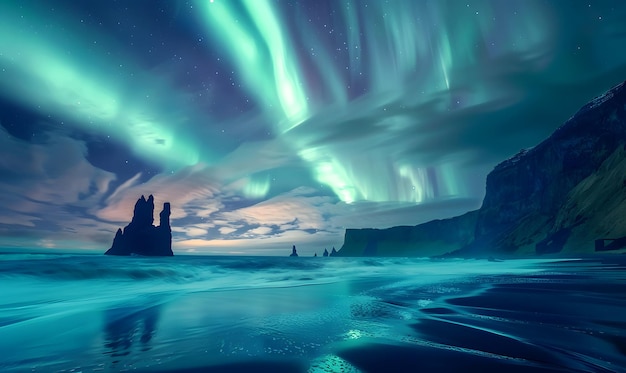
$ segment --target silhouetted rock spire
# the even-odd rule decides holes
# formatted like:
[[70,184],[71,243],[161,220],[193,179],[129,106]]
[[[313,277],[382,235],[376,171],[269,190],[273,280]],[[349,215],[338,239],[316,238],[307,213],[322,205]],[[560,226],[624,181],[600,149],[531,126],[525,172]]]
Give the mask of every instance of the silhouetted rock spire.
[[337,252],[335,248],[333,247],[331,252],[330,255],[331,256],[336,256],[337,254]]
[[118,228],[111,248],[105,252],[105,255],[130,255],[132,254],[150,256],[173,256],[171,245],[171,230],[169,219],[171,212],[170,203],[166,202],[163,209],[160,214],[160,224],[157,228],[153,225],[154,199],[151,194],[147,200],[142,195],[135,204],[133,216],[131,222],[122,230]]
[[159,215],[160,219],[160,227],[167,227],[171,232],[169,219],[171,212],[170,202],[165,202],[164,205],[163,209],[160,213]]
[[298,257],[298,256],[295,245],[293,245],[292,249],[292,253],[291,253],[290,257]]
[[325,249],[323,255],[324,257],[328,257],[329,255],[328,251],[326,250],[328,249]]
[[143,195],[139,198],[135,205],[133,217],[131,222],[137,225],[142,227],[149,226],[153,225],[154,199],[152,195],[150,195],[147,201]]

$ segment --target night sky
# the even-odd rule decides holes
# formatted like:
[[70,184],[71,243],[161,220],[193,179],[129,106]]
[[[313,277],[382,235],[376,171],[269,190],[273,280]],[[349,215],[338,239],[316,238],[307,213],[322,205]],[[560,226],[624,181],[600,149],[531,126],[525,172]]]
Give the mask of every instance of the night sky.
[[499,162],[543,140],[590,99],[626,78],[626,1],[528,0],[394,0],[342,1],[338,0],[68,1],[0,1],[0,246],[10,248],[54,248],[104,252],[111,244],[116,229],[129,223],[136,198],[154,193],[157,214],[165,201],[171,202],[174,253],[288,255],[293,243],[304,256],[342,245],[344,229],[418,224],[432,219],[450,217],[480,207],[487,173]]

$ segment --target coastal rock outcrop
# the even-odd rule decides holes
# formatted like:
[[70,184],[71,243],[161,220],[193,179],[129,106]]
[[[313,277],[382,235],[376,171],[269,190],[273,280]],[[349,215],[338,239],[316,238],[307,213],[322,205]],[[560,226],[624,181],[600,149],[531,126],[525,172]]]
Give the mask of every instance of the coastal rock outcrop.
[[105,252],[105,255],[118,255],[125,256],[133,254],[147,256],[173,256],[171,245],[172,236],[169,218],[171,213],[170,203],[164,203],[163,210],[159,213],[160,221],[160,225],[155,227],[153,224],[154,220],[154,199],[151,194],[147,199],[142,195],[135,204],[133,216],[131,222],[123,229],[118,229],[111,248]]
[[626,85],[622,83],[586,105],[548,138],[534,148],[522,152],[498,165],[487,177],[485,198],[478,214],[475,235],[473,243],[461,249],[460,254],[473,256],[485,253],[512,254],[583,252],[593,252],[595,239],[603,237],[616,238],[626,236],[626,110]]
[[337,253],[338,256],[434,256],[456,250],[472,242],[476,223],[477,211],[472,211],[461,216],[440,220],[435,220],[415,226],[398,226],[385,229],[346,229],[344,244]]
[[415,226],[390,228],[381,230],[372,229],[346,230],[344,245],[338,253],[342,256],[434,256],[449,253],[460,256],[471,257],[498,255],[573,253],[593,252],[598,239],[607,240],[610,244],[596,246],[606,250],[626,249],[626,141],[626,82],[618,85],[583,107],[548,138],[533,148],[521,151],[511,158],[497,165],[486,179],[486,193],[481,208],[461,216],[443,220],[436,220]]
[[297,251],[295,245],[293,245],[292,250],[292,254],[291,252],[290,257],[298,257]]

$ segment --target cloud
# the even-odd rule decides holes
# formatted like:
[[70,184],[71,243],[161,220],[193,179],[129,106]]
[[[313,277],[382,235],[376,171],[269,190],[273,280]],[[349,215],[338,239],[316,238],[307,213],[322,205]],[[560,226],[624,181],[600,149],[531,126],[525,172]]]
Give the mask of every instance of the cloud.
[[41,220],[41,218],[36,217],[18,213],[14,212],[9,216],[5,214],[0,215],[0,224],[9,225],[19,225],[29,227],[35,227],[35,222]]
[[[0,203],[3,207],[0,211],[0,229],[5,236],[9,232],[22,237],[73,242],[86,241],[87,246],[94,242],[105,242],[104,235],[108,236],[106,241],[110,240],[109,230],[114,231],[114,227],[96,221],[89,213],[99,205],[109,191],[109,185],[115,179],[115,175],[92,166],[85,158],[87,148],[83,142],[56,133],[44,133],[39,141],[34,143],[18,139],[7,133],[4,128],[0,126],[0,148],[3,152],[0,162]],[[19,244],[27,244],[18,240]]]
[[56,205],[64,205],[70,203],[86,206],[103,194],[107,192],[109,183],[115,179],[114,174],[93,167],[89,162],[85,160],[86,148],[82,142],[54,134],[47,134],[45,140],[40,143],[27,143],[8,134],[4,128],[0,126],[0,146],[3,150],[3,155],[0,159],[0,177],[3,182],[0,187],[4,195],[10,195],[17,196],[16,201],[9,204],[9,208],[20,210],[20,206],[28,205],[32,208],[34,203],[46,203]]
[[195,237],[206,236],[209,230],[205,229],[199,227],[193,226],[192,227],[188,227],[180,231],[184,232],[187,236],[191,237]]
[[139,183],[140,175],[135,176],[117,188],[113,194],[107,199],[105,207],[97,211],[96,215],[101,219],[113,222],[125,222],[131,217],[135,203],[141,195],[153,195],[155,199],[155,210],[160,211],[163,202],[170,202],[172,206],[171,220],[181,219],[191,215],[205,218],[221,208],[221,202],[214,197],[220,192],[221,184],[211,176],[211,169],[206,165],[199,163],[169,174],[160,174],[143,183]]
[[271,227],[265,226],[261,226],[247,231],[247,235],[258,236],[266,236],[273,232],[275,230]]
[[217,215],[226,221],[237,222],[242,222],[250,226],[279,226],[287,224],[293,224],[299,229],[319,229],[323,227],[324,223],[324,219],[320,211],[315,207],[328,200],[332,200],[332,197],[314,196],[307,196],[316,191],[308,188],[299,188],[287,193],[283,194],[251,206],[242,208],[232,211],[226,211]]
[[220,227],[219,229],[219,233],[223,235],[227,235],[234,232],[238,230],[237,228],[229,227]]
[[220,160],[219,164],[213,170],[215,177],[226,182],[233,181],[238,179],[247,178],[251,175],[259,172],[273,169],[301,164],[299,157],[293,152],[291,147],[283,141],[279,139],[274,140],[247,142],[242,144],[233,151]]
[[282,248],[288,248],[295,243],[306,256],[317,252],[321,253],[324,247],[328,248],[341,246],[346,228],[383,228],[396,225],[414,225],[434,219],[440,219],[461,214],[480,207],[480,199],[465,199],[453,198],[421,204],[392,202],[386,203],[364,202],[348,204],[330,196],[322,196],[314,189],[302,187],[274,197],[262,202],[230,211],[220,211],[215,214],[218,235],[199,236],[192,239],[183,237],[178,238],[175,246],[183,251],[193,248],[193,253],[226,253],[236,249],[249,254],[277,253]]

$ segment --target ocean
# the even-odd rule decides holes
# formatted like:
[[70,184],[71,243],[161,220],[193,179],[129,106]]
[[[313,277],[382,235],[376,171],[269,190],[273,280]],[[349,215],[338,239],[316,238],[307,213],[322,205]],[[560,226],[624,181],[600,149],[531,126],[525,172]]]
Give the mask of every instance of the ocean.
[[576,259],[520,259],[503,261],[405,258],[243,257],[178,256],[169,258],[117,257],[88,255],[0,254],[0,372],[457,372],[626,372],[626,255],[617,255]]

